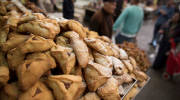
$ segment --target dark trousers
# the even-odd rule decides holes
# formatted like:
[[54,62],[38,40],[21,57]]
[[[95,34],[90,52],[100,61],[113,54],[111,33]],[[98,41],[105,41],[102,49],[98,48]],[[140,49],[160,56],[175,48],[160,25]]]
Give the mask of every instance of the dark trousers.
[[127,37],[124,36],[119,33],[118,34],[115,38],[116,42],[116,44],[120,44],[126,41],[129,42],[136,42],[136,39],[135,38],[131,38]]
[[158,52],[158,53],[153,64],[153,68],[155,69],[159,69],[165,67],[167,59],[167,57],[166,53],[170,50],[170,46],[169,39],[165,38],[164,37],[160,43],[160,46]]
[[161,24],[155,24],[153,35],[152,42],[150,42],[154,45],[152,46],[156,46],[156,44],[160,36],[159,31],[161,27]]

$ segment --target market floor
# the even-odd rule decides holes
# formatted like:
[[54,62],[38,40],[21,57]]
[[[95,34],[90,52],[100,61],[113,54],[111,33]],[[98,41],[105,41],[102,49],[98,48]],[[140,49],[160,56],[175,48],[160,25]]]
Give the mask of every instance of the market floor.
[[[153,69],[150,68],[147,73],[151,78],[150,82],[146,85],[140,93],[136,96],[135,100],[180,100],[179,98],[180,92],[180,77],[175,77],[175,80],[173,81],[167,81],[162,79],[162,75],[163,71],[157,71]],[[138,40],[137,42],[139,47],[147,52],[148,52],[149,49],[148,44],[151,40],[152,35],[153,31],[153,22],[151,21],[146,21],[148,22],[144,22],[144,24],[139,33],[137,39]],[[153,62],[154,58],[154,56],[152,55],[150,56],[149,57],[151,62]]]

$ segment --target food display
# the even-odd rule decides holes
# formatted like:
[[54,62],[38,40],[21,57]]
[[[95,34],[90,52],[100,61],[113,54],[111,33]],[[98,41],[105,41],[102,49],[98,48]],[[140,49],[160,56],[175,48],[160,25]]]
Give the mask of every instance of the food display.
[[128,55],[132,57],[132,58],[129,59],[132,60],[133,60],[133,57],[137,63],[138,68],[142,71],[145,72],[147,71],[150,66],[150,63],[147,57],[147,56],[144,51],[138,48],[136,44],[129,42],[124,42],[123,44],[119,44],[119,47],[124,49],[127,53]]
[[[137,80],[142,83],[147,81],[148,77],[145,73],[138,69],[138,64],[136,64],[136,60],[123,49],[118,47],[118,45],[112,43],[108,37],[104,36],[99,36],[98,33],[91,31],[78,22],[73,20],[54,19],[47,17],[40,13],[26,13],[22,11],[10,1],[0,1],[1,4],[5,12],[0,11],[0,16],[7,22],[5,23],[0,20],[1,25],[0,38],[0,49],[1,47],[0,56],[0,100],[102,100],[121,100],[128,92],[125,86],[133,84]],[[10,9],[8,8],[10,4],[17,9]],[[16,14],[13,17],[12,14]]]

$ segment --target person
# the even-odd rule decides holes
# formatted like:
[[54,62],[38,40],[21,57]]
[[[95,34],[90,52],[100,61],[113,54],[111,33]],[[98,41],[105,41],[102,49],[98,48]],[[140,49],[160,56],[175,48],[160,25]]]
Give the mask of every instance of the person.
[[113,20],[113,16],[116,6],[116,0],[103,0],[104,6],[93,15],[90,22],[90,29],[95,31],[99,33],[99,35],[104,35],[110,38],[112,37],[112,32]]
[[63,0],[63,17],[67,19],[73,19],[74,17],[74,0]]
[[51,4],[53,5],[53,9],[55,12],[58,11],[58,7],[56,5],[56,0],[51,0]]
[[116,20],[118,18],[122,11],[123,7],[124,0],[116,0],[116,7],[115,12],[115,16],[114,20]]
[[113,26],[113,31],[117,32],[119,29],[120,31],[115,38],[117,44],[121,43],[125,41],[131,42],[135,42],[136,40],[136,36],[138,31],[139,31],[143,21],[144,13],[142,8],[138,6],[139,2],[139,0],[131,0],[131,3],[132,5],[126,8],[125,9],[122,13],[118,18]]
[[153,64],[152,68],[156,69],[160,69],[164,67],[166,63],[167,58],[167,54],[166,56],[167,53],[170,49],[170,39],[173,38],[175,39],[180,38],[180,14],[179,10],[176,10],[174,15],[171,20],[170,20],[165,24],[163,25],[159,31],[160,34],[163,34],[163,37],[161,41],[160,40],[160,45],[157,55]]
[[161,7],[157,10],[156,15],[158,15],[159,16],[156,21],[154,28],[153,37],[151,43],[150,44],[154,49],[157,45],[157,42],[159,38],[160,37],[158,33],[159,31],[159,30],[163,24],[164,24],[173,16],[174,12],[175,9],[173,5],[174,5],[174,4],[173,0],[168,0],[167,4]]

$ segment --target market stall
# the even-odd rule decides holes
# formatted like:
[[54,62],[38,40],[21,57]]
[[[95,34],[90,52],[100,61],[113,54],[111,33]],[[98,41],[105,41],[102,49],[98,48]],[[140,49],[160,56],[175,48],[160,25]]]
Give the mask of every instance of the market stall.
[[0,89],[0,100],[102,100],[131,100],[150,79],[141,69],[139,66],[139,61],[124,48],[112,43],[112,42],[107,36],[100,36],[95,32],[90,30],[77,21],[60,18],[52,18],[42,14],[43,13],[33,13],[33,10],[24,8],[23,10],[21,4],[14,0],[14,2],[8,1],[0,1],[0,40]]

